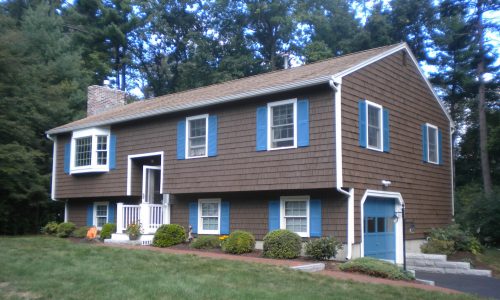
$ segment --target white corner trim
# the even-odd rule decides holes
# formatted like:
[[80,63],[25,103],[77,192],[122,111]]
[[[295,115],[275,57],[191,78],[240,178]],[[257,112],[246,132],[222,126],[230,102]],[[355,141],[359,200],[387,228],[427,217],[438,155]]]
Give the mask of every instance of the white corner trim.
[[160,165],[161,169],[160,176],[160,193],[163,194],[163,187],[164,171],[163,165],[164,163],[164,151],[159,151],[157,152],[144,153],[140,154],[128,155],[127,164],[127,196],[131,196],[131,192],[132,170],[132,159],[137,158],[152,156],[160,156]]
[[454,127],[454,123],[443,103],[438,96],[427,78],[419,65],[417,60],[410,49],[407,43],[403,43],[395,47],[380,54],[362,62],[361,63],[343,71],[335,74],[334,73],[333,77],[343,77],[352,73],[356,71],[380,60],[397,52],[404,49],[408,54],[416,67],[419,71],[421,76],[424,80],[435,99],[439,104],[442,110],[448,119],[452,127]]
[[354,242],[355,238],[354,209],[354,188],[349,189],[348,206],[348,210],[347,214],[348,219],[347,238],[347,255],[346,257],[349,261],[352,257],[352,249]]
[[[401,194],[398,192],[394,192],[374,190],[367,189],[360,201],[360,213],[361,235],[361,240],[360,247],[361,257],[364,257],[364,204],[367,198],[369,197],[390,198],[397,199],[397,202],[395,206],[395,211],[401,211],[404,201]],[[401,221],[397,221],[395,236],[396,242],[396,264],[403,264],[403,225]]]
[[[198,199],[198,234],[213,234],[218,235],[220,234],[221,220],[221,199],[219,198],[205,198],[203,199]],[[216,230],[204,230],[203,227],[202,204],[204,203],[217,203],[218,205],[218,229]]]
[[[277,150],[297,148],[297,139],[298,141],[297,132],[297,114],[298,116],[297,107],[297,98],[292,98],[294,99],[290,99],[284,100],[271,102],[267,104],[267,148],[268,151]],[[272,143],[271,142],[271,137],[272,133],[271,129],[272,125],[272,108],[276,106],[285,105],[288,104],[293,104],[293,109],[294,117],[293,115],[294,123],[294,140],[292,146],[282,147],[274,147],[276,148],[271,147]]]
[[306,216],[307,220],[306,225],[307,229],[306,232],[295,232],[301,237],[310,237],[310,196],[306,195],[302,195],[304,196],[281,196],[280,199],[280,229],[286,229],[285,212],[285,202],[288,201],[306,201]]
[[[200,158],[208,157],[208,149],[209,127],[209,115],[207,114],[201,114],[203,115],[199,115],[188,117],[186,117],[185,136],[185,159],[189,159]],[[190,128],[190,121],[194,120],[198,120],[196,119],[205,119],[205,154],[200,156],[189,156],[189,140],[190,134],[189,136]]]
[[68,212],[69,213],[68,205],[68,201],[66,199],[64,209],[64,222],[68,222],[69,218]]
[[454,171],[454,160],[453,141],[452,136],[454,132],[454,127],[450,126],[449,134],[450,146],[450,163],[451,183],[451,198],[452,204],[451,202],[452,208],[452,215],[453,219],[455,215],[455,200],[454,189],[455,185],[454,176],[455,172]]
[[[53,158],[52,169],[51,188],[51,199],[55,201],[57,200],[56,197],[56,173],[57,153],[57,137],[56,135],[53,139],[54,143],[53,144]],[[66,208],[65,206],[65,219],[66,217]]]

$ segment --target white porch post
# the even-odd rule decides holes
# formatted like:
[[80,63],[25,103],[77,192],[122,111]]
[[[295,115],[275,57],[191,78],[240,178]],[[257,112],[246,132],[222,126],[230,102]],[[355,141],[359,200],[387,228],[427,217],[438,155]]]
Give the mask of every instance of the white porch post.
[[163,210],[162,208],[163,214],[163,224],[170,224],[170,194],[163,194]]
[[150,208],[148,204],[146,203],[141,203],[140,206],[140,220],[141,226],[143,229],[143,233],[146,234],[150,233]]
[[123,222],[124,218],[123,213],[123,203],[117,203],[116,222],[117,233],[119,234],[123,233],[124,228],[123,227]]

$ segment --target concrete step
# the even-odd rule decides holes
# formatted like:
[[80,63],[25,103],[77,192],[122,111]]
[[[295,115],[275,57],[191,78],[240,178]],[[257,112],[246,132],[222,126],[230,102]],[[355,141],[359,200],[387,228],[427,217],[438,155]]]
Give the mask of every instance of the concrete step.
[[470,269],[456,268],[430,267],[408,266],[408,269],[433,273],[450,274],[472,275],[477,276],[481,276],[492,277],[491,270]]
[[407,259],[407,265],[409,266],[424,267],[438,267],[442,268],[461,269],[470,269],[470,263],[466,262],[459,262],[443,261],[423,260]]
[[316,272],[323,271],[325,268],[325,264],[323,263],[313,263],[315,264],[311,264],[296,266],[290,267],[291,269],[298,270],[305,272]]
[[434,254],[413,253],[407,253],[406,257],[408,261],[409,260],[416,260],[435,261],[445,261],[447,260],[447,256],[446,255]]

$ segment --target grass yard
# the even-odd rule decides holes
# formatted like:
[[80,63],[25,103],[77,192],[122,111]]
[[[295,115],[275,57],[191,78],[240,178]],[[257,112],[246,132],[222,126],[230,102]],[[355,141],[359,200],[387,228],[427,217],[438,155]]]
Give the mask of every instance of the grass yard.
[[500,278],[500,249],[494,248],[486,248],[483,253],[478,254],[476,257],[477,260],[486,265],[493,271],[493,275],[498,278]]
[[256,264],[200,258],[192,255],[175,255],[143,250],[132,250],[104,247],[86,244],[75,244],[68,240],[40,236],[36,237],[0,237],[0,299],[433,299],[476,299],[466,295],[451,295],[414,289],[336,280],[325,276],[294,271],[285,268]]

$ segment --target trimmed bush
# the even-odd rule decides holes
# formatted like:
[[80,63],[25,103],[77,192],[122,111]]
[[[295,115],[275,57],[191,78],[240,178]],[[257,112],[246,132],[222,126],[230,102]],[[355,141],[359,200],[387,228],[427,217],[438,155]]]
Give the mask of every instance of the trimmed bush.
[[222,250],[227,253],[236,254],[240,254],[252,252],[255,246],[255,239],[253,235],[249,232],[240,230],[236,230],[229,235],[228,238],[223,241],[222,246]]
[[52,222],[48,222],[43,228],[42,226],[41,233],[51,235],[55,235],[57,232],[58,227],[58,223],[53,221]]
[[441,254],[450,255],[456,252],[455,249],[455,242],[446,240],[429,239],[425,244],[421,245],[421,249],[422,253],[433,254]]
[[79,227],[74,230],[72,234],[72,237],[79,238],[85,238],[89,227],[83,226],[85,227]]
[[263,253],[264,257],[272,258],[285,259],[289,259],[299,257],[302,245],[300,236],[295,233],[288,230],[281,230],[270,231],[264,238]]
[[57,228],[57,236],[62,238],[66,238],[70,236],[76,228],[76,226],[74,223],[70,222],[66,222],[64,223],[60,223]]
[[168,225],[163,225],[159,227],[154,236],[153,241],[153,246],[160,247],[167,247],[182,243],[186,240],[186,234],[184,229],[181,225],[175,224],[166,224]]
[[333,237],[325,237],[317,239],[308,241],[306,245],[306,255],[314,258],[318,260],[327,260],[336,256],[339,250],[342,249],[342,244]]
[[358,258],[345,263],[339,266],[340,270],[347,272],[356,272],[364,274],[371,276],[391,279],[400,280],[414,280],[414,276],[409,272],[405,271],[401,268],[394,264],[380,260],[368,257],[361,257],[363,258]]
[[204,235],[202,236],[198,236],[190,245],[191,248],[200,249],[210,249],[219,248],[221,243],[218,236],[208,235]]
[[454,253],[457,251],[461,251],[470,252],[474,254],[478,254],[482,251],[482,247],[478,239],[468,232],[462,230],[458,224],[453,224],[446,227],[433,229],[432,230],[429,235],[427,243],[421,246],[421,250],[425,253],[444,254],[449,255]]
[[103,225],[100,235],[100,239],[102,240],[111,238],[112,233],[116,233],[116,225],[113,223],[107,223]]

